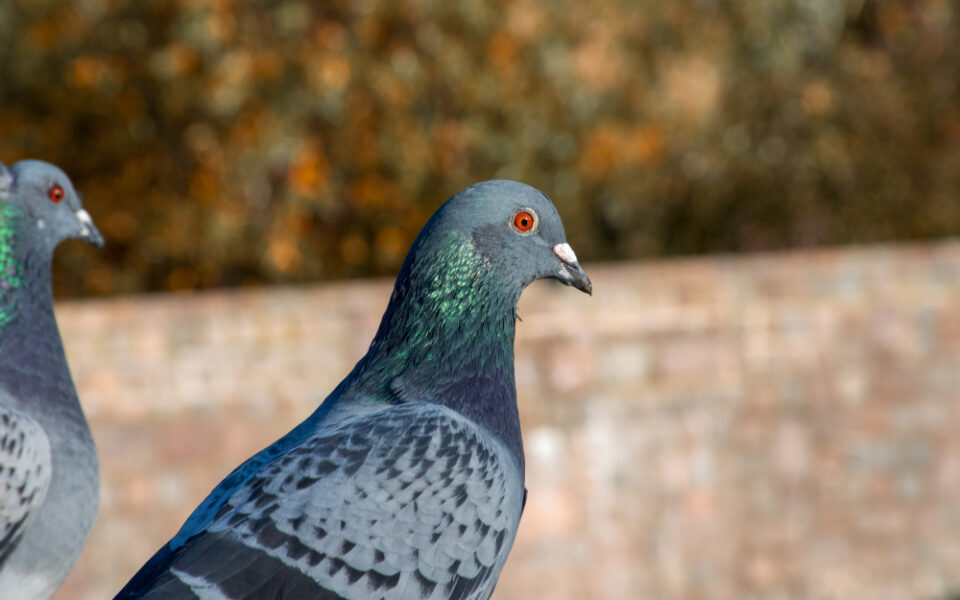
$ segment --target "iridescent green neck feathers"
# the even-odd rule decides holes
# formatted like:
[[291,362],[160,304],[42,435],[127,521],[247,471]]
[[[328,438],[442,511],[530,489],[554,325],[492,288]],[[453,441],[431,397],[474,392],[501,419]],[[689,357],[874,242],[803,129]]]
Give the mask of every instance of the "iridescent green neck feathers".
[[490,276],[489,267],[478,253],[470,236],[459,232],[449,232],[438,240],[418,240],[400,273],[383,320],[358,376],[367,384],[382,392],[397,387],[394,379],[402,374],[407,381],[412,370],[418,373],[420,382],[428,385],[449,384],[458,377],[471,376],[484,372],[508,375],[509,384],[513,383],[513,343],[515,327],[515,295],[504,288],[496,278]]
[[17,234],[15,220],[19,211],[14,205],[0,202],[0,328],[6,326],[13,318],[17,310],[16,295],[16,290],[20,288],[23,282],[22,265],[16,252]]

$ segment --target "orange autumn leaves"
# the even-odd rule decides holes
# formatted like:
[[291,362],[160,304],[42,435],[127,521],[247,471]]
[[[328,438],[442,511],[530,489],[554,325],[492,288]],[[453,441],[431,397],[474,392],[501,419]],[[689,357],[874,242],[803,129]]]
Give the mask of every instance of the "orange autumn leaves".
[[57,256],[57,293],[100,294],[315,281],[320,279],[393,275],[425,218],[449,195],[476,181],[498,177],[524,180],[551,194],[584,261],[932,237],[959,233],[960,88],[952,84],[960,58],[960,22],[945,0],[800,3],[593,0],[586,2],[507,1],[322,3],[218,0],[133,3],[10,0],[0,4],[0,74],[0,161],[40,157],[67,168],[108,242],[104,252],[79,247]]

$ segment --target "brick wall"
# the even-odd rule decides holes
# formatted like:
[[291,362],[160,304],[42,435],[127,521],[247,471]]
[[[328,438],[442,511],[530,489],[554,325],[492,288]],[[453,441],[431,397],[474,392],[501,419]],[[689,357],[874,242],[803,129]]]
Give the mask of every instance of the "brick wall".
[[[593,299],[550,282],[532,285],[521,301],[516,370],[528,465],[529,503],[495,599],[749,599],[933,600],[960,586],[960,303],[960,241],[939,244],[834,250],[744,258],[717,258],[587,267],[596,287]],[[58,599],[107,599],[180,524],[191,509],[230,468],[290,428],[314,408],[364,352],[388,298],[391,282],[377,281],[282,289],[131,298],[60,304],[58,313],[73,371],[98,444],[103,470],[103,507],[88,548]]]

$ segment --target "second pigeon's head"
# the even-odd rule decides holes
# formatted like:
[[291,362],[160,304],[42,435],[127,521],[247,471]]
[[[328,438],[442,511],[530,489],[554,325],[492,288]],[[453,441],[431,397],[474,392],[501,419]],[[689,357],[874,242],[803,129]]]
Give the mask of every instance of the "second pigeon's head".
[[103,237],[94,225],[90,216],[83,208],[80,198],[68,176],[59,168],[49,163],[36,160],[24,160],[14,164],[7,173],[0,173],[0,179],[7,179],[5,199],[0,195],[0,202],[11,204],[18,208],[23,218],[21,226],[30,230],[20,232],[52,251],[64,239],[82,239],[101,248],[103,244]]
[[451,198],[439,208],[422,231],[414,246],[440,243],[451,235],[469,235],[476,256],[483,267],[518,292],[536,279],[553,278],[591,295],[592,288],[591,282],[579,263],[573,250],[567,242],[560,216],[550,199],[540,191],[528,185],[512,181],[492,180],[470,186]]

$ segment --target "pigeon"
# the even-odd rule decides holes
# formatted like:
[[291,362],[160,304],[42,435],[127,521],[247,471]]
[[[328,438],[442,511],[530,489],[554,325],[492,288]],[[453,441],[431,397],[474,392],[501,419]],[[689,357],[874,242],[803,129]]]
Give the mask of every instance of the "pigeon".
[[515,537],[525,501],[524,464],[513,364],[517,303],[523,289],[534,280],[551,277],[592,295],[591,283],[566,240],[560,217],[550,199],[535,188],[512,181],[490,181],[472,185],[445,202],[424,226],[405,259],[378,330],[365,356],[306,420],[235,469],[199,505],[169,542],[158,550],[117,595],[116,599],[347,599],[351,600],[486,599],[491,595]]
[[99,506],[99,471],[95,447],[71,377],[54,314],[51,286],[51,262],[56,245],[68,238],[79,238],[101,247],[104,241],[66,174],[55,165],[27,159],[7,168],[0,163],[0,596],[5,600],[49,599],[60,586],[77,559],[90,532]]

